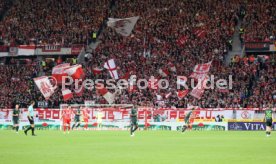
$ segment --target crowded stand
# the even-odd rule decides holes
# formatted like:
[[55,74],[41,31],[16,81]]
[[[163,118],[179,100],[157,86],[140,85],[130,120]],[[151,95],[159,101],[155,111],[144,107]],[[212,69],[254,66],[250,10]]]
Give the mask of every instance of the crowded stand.
[[271,36],[275,36],[276,34],[276,23],[275,25],[276,17],[276,7],[275,2],[270,0],[266,1],[256,0],[252,0],[254,1],[248,1],[245,5],[246,10],[245,13],[244,21],[242,22],[242,26],[245,30],[245,35],[244,37],[246,41],[269,41],[271,40]]
[[77,0],[69,1],[63,0],[59,1],[53,0],[17,0],[14,4],[7,12],[2,22],[0,22],[0,28],[2,32],[3,39],[6,44],[61,44],[65,46],[73,44],[87,44],[93,32],[97,31],[107,15],[109,4],[109,0]]
[[[245,8],[245,15],[241,23],[245,30],[245,40],[265,40],[270,36],[275,34],[275,3],[268,1],[260,2],[255,0],[246,4],[241,3],[237,0],[225,1],[216,0],[210,1],[187,1],[171,0],[158,2],[150,0],[134,0],[130,3],[124,0],[116,0],[113,8],[109,6],[111,2],[107,0],[88,0],[58,1],[51,0],[47,1],[19,0],[8,10],[5,17],[0,23],[0,29],[2,33],[2,39],[6,45],[31,44],[60,44],[64,46],[69,46],[73,44],[87,44],[93,32],[98,30],[108,17],[117,18],[125,18],[135,16],[140,17],[130,37],[123,37],[107,26],[97,38],[101,42],[82,65],[87,79],[110,79],[109,71],[104,69],[99,73],[92,70],[96,68],[102,68],[106,60],[113,58],[116,63],[119,77],[127,79],[132,75],[136,75],[138,79],[148,79],[152,76],[159,79],[166,79],[170,82],[168,89],[147,89],[131,91],[123,89],[115,98],[115,104],[131,104],[135,102],[142,106],[177,107],[186,107],[190,105],[194,105],[206,108],[267,107],[267,105],[276,101],[275,62],[272,57],[268,59],[255,56],[249,60],[245,58],[232,60],[230,66],[226,66],[224,62],[229,50],[227,46],[228,40],[232,38],[239,20],[241,7]],[[0,95],[1,99],[0,108],[10,108],[15,101],[25,105],[28,99],[34,99],[47,102],[48,107],[58,107],[60,103],[83,103],[87,100],[93,100],[97,104],[108,103],[95,89],[91,90],[85,89],[82,95],[76,96],[64,102],[60,89],[52,95],[50,99],[46,101],[31,79],[40,75],[51,75],[53,67],[61,63],[68,63],[75,64],[73,59],[64,57],[52,60],[43,59],[44,64],[40,61],[33,59],[23,65],[11,60],[0,66],[0,84],[1,88]],[[188,95],[180,99],[177,94],[176,83],[177,76],[190,76],[195,65],[213,61],[209,74],[215,76],[215,80],[222,79],[228,80],[232,74],[233,85],[232,89],[221,90],[217,89],[205,91],[200,100]],[[165,76],[160,76],[159,69],[168,71]],[[169,70],[173,66],[176,70]]]

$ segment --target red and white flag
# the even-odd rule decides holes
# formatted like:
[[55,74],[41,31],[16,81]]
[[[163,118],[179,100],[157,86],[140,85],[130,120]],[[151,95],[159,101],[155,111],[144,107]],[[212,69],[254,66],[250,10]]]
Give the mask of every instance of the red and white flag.
[[112,28],[116,30],[115,31],[123,36],[129,36],[131,33],[133,29],[139,18],[139,16],[135,16],[137,17],[123,18],[125,19],[112,18],[108,18],[107,26]]
[[196,29],[194,32],[195,35],[199,38],[205,38],[206,34],[207,36],[207,31],[206,30],[201,28],[202,29]]
[[114,61],[114,59],[112,59],[108,60],[106,63],[105,61],[104,68],[106,68],[109,72],[110,74],[113,79],[119,79],[118,73],[116,65]]
[[101,73],[103,70],[103,68],[97,67],[96,67],[92,69],[93,74],[96,75],[101,74]]
[[159,69],[158,72],[162,77],[167,77],[169,75],[169,71],[166,69]]
[[193,72],[190,76],[190,78],[199,79],[204,79],[207,75],[209,72],[212,62],[211,60],[210,62],[202,64],[198,64],[194,67]]
[[208,78],[206,77],[203,79],[199,79],[197,86],[194,88],[193,89],[190,93],[190,95],[198,99],[200,99],[202,96],[205,90],[206,82],[207,84]]
[[62,90],[62,93],[64,101],[67,101],[73,98],[73,92],[72,94],[71,90],[67,89],[63,89],[65,90]]
[[177,93],[176,93],[179,100],[183,99],[189,92],[189,90],[181,90],[183,91],[179,90],[178,89]]
[[30,55],[34,55],[35,53],[36,46],[34,45],[20,45],[18,48],[17,54],[20,55],[25,55],[29,56]]
[[58,65],[54,67],[53,66],[52,72],[52,76],[56,79],[57,83],[57,84],[61,84],[62,82],[62,77],[63,77],[67,76],[67,72],[66,74],[65,69],[70,67],[70,64],[69,63],[66,63]]
[[96,87],[97,92],[102,96],[104,97],[106,101],[110,104],[113,104],[115,100],[115,94],[113,94],[106,89],[103,85],[104,84],[97,84]]
[[188,37],[184,35],[180,37],[179,37],[177,41],[176,40],[176,44],[180,47],[185,44],[187,43],[188,39]]
[[80,79],[84,78],[84,73],[81,65],[77,64],[78,65],[74,65],[69,67],[65,69],[65,72],[74,79]]
[[198,64],[194,67],[193,72],[198,73],[204,74],[202,73],[208,73],[212,64],[212,61],[210,61],[210,62],[202,64]]
[[55,91],[55,87],[53,87],[48,77],[46,76],[40,76],[42,77],[34,78],[34,81],[37,86],[42,94],[46,100],[49,99],[54,92]]

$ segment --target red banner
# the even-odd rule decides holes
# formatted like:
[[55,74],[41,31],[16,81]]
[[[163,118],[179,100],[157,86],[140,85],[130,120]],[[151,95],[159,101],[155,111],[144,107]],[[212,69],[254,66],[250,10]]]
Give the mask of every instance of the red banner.
[[84,46],[85,45],[79,44],[75,44],[77,45],[72,45],[71,48],[71,54],[74,55],[79,55],[82,50]]

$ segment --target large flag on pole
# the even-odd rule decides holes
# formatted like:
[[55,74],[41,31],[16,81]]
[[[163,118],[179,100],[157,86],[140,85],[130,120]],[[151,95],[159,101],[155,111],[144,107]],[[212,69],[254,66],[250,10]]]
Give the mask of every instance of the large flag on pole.
[[199,79],[197,86],[194,88],[193,89],[190,93],[190,95],[198,99],[200,99],[202,96],[205,90],[205,87],[207,83],[208,79],[208,77],[203,78],[205,79]]
[[74,79],[82,79],[84,77],[84,73],[82,67],[82,65],[76,64],[78,65],[74,65],[70,67],[65,69],[65,72]]
[[65,90],[62,90],[62,93],[64,101],[67,101],[73,98],[73,94],[71,90],[67,89],[63,89]]
[[113,79],[119,79],[119,78],[116,65],[114,61],[114,59],[112,59],[108,60],[106,63],[105,61],[104,68],[106,68],[109,72],[110,74]]
[[104,97],[106,101],[110,104],[114,104],[113,103],[115,100],[115,94],[113,94],[106,89],[103,85],[104,84],[97,84],[96,87],[97,92],[102,96]]
[[123,36],[129,36],[131,33],[133,29],[139,18],[139,16],[135,16],[137,17],[123,18],[125,19],[112,18],[108,18],[108,22],[107,23],[108,27],[110,27],[114,29],[115,29],[115,31]]
[[212,62],[211,60],[210,62],[202,64],[198,64],[194,67],[193,72],[190,76],[190,78],[199,79],[204,79],[209,72]]
[[65,63],[63,64],[58,65],[54,67],[53,67],[52,71],[52,75],[56,80],[57,84],[61,84],[62,82],[62,78],[63,76],[67,76],[67,72],[66,74],[65,69],[70,67],[70,64],[69,63]]
[[49,99],[54,92],[55,91],[55,87],[53,87],[48,77],[46,76],[40,76],[42,77],[34,78],[34,81],[40,91],[46,100]]

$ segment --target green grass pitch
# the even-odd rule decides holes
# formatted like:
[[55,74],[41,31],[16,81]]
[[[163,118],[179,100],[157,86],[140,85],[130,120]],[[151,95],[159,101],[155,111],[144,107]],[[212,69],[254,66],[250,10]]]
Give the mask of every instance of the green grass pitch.
[[171,131],[140,131],[136,132],[135,137],[131,137],[127,131],[74,131],[69,134],[64,134],[59,131],[36,131],[38,136],[34,137],[30,136],[25,136],[21,130],[19,134],[3,129],[0,133],[0,164],[30,164],[37,163],[54,164],[63,163],[67,164],[71,163],[76,164],[80,163],[83,164],[89,163],[110,164],[134,164],[138,163],[145,164],[182,164],[186,163],[213,164],[224,164],[228,163],[234,164],[238,163],[247,164],[266,164],[267,163],[276,164],[276,133],[272,133],[272,137],[266,137],[264,131],[254,132],[204,131],[196,131],[188,132],[183,134],[179,132]]

